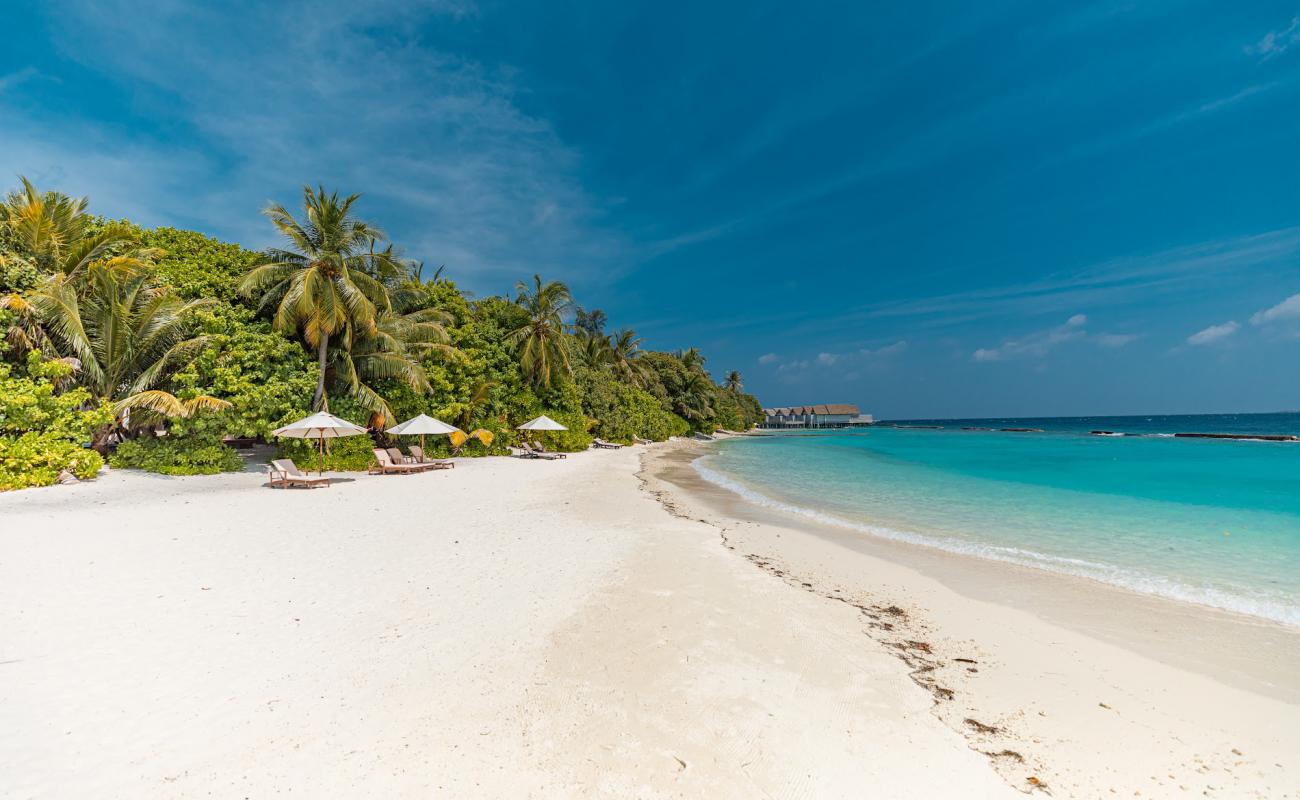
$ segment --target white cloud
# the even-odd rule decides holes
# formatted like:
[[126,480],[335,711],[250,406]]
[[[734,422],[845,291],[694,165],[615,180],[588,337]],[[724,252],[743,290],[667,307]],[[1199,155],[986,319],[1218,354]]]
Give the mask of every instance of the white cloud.
[[825,352],[820,352],[817,357],[816,360],[819,365],[830,366],[835,364],[839,360],[840,356],[836,354]]
[[1239,323],[1235,321],[1230,321],[1225,323],[1208,327],[1188,337],[1187,343],[1193,345],[1208,345],[1222,340],[1236,333],[1240,327]]
[[780,356],[775,353],[768,353],[760,356],[757,360],[760,365],[766,365],[774,363],[780,360]]
[[[304,182],[365,194],[357,209],[362,217],[381,224],[408,256],[447,266],[447,275],[473,288],[498,290],[527,263],[528,270],[569,280],[610,281],[619,271],[602,267],[636,262],[635,244],[604,223],[602,199],[589,195],[579,181],[581,157],[563,142],[547,121],[521,109],[514,74],[505,66],[468,60],[426,47],[419,31],[431,23],[454,25],[474,11],[463,4],[382,2],[361,6],[341,0],[288,0],[226,14],[192,0],[161,2],[144,17],[123,2],[74,0],[65,11],[79,25],[58,27],[52,43],[58,54],[131,86],[142,108],[166,104],[165,130],[184,129],[186,142],[91,123],[80,117],[61,117],[53,108],[36,116],[0,92],[0,175],[28,174],[39,186],[90,197],[93,212],[195,228],[258,248],[274,243],[274,231],[258,212],[271,200],[296,208]],[[21,72],[0,79],[0,91],[30,77]]]
[[891,356],[901,352],[906,349],[907,343],[904,339],[875,349],[865,348],[858,351],[859,355],[868,358],[879,358]]
[[1293,17],[1287,27],[1266,33],[1258,42],[1245,48],[1248,54],[1263,56],[1265,60],[1282,54],[1292,45],[1300,41],[1300,14]]
[[1253,325],[1261,325],[1275,321],[1296,318],[1300,318],[1300,293],[1292,295],[1276,305],[1256,313],[1249,319]]
[[989,362],[1018,357],[1043,357],[1057,346],[1063,343],[1084,338],[1087,334],[1085,328],[1087,317],[1082,314],[1075,314],[1064,323],[1056,327],[1032,333],[1020,338],[1007,340],[997,347],[977,349],[973,354],[974,361]]
[[1115,349],[1121,348],[1140,338],[1140,334],[1124,334],[1103,333],[1095,335],[1094,339],[1100,346]]

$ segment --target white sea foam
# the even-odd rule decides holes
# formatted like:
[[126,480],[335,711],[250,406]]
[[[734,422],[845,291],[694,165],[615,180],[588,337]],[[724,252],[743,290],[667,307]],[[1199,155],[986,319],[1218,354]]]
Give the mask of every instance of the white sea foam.
[[1255,597],[1214,587],[1189,585],[1158,575],[1106,563],[1042,553],[1032,550],[937,537],[868,523],[848,520],[816,509],[777,500],[707,466],[705,462],[713,457],[707,456],[694,460],[693,467],[704,480],[738,495],[754,504],[885,539],[938,549],[948,552],[1031,567],[1090,579],[1137,592],[1208,606],[1300,627],[1300,609],[1269,597]]

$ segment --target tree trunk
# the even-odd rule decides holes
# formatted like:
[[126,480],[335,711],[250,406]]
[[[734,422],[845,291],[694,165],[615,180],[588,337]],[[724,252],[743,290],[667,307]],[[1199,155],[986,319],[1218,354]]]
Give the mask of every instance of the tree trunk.
[[97,452],[102,456],[106,456],[108,452],[109,446],[114,430],[114,425],[110,424],[99,429],[93,432],[92,437],[91,448]]
[[328,411],[328,401],[325,391],[326,369],[328,343],[329,335],[322,332],[318,346],[318,382],[312,406],[314,411]]

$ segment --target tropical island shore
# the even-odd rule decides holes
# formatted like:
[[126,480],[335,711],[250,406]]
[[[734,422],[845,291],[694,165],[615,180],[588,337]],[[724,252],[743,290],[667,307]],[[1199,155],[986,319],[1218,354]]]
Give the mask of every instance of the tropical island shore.
[[[1017,610],[802,527],[730,513],[682,470],[709,445],[683,443],[572,454],[567,460],[461,459],[454,470],[408,476],[341,475],[330,490],[271,491],[258,471],[178,478],[114,469],[95,482],[0,495],[0,630],[6,726],[0,727],[0,787],[5,797],[344,795],[354,797],[1012,797],[1025,790],[1059,797],[1140,796],[1288,797],[1300,783],[1290,748],[1300,731],[1295,672],[1262,668],[1226,680],[1198,662],[1185,669],[1062,623],[1047,612]],[[1271,626],[1259,658],[1295,659],[1295,633]]]

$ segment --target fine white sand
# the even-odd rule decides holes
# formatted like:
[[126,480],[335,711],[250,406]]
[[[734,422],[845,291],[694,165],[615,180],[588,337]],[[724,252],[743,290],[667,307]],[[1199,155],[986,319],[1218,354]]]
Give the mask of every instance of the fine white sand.
[[725,547],[717,527],[669,514],[635,477],[644,448],[582,453],[560,462],[484,459],[462,461],[456,470],[413,476],[355,476],[328,489],[275,491],[256,473],[178,479],[114,471],[91,483],[0,495],[0,798],[413,797],[995,798],[1019,795],[933,708],[933,697],[909,677],[910,668],[870,636],[863,612],[773,575]]
[[768,575],[814,596],[859,609],[865,624],[863,650],[892,652],[913,671],[918,687],[934,696],[934,715],[962,735],[1016,788],[1046,787],[1054,797],[1173,797],[1300,798],[1300,629],[1120,590],[1090,581],[961,556],[876,538],[751,505],[728,491],[702,481],[690,465],[709,445],[660,449],[648,457],[651,484],[678,513],[714,523],[727,546]]

